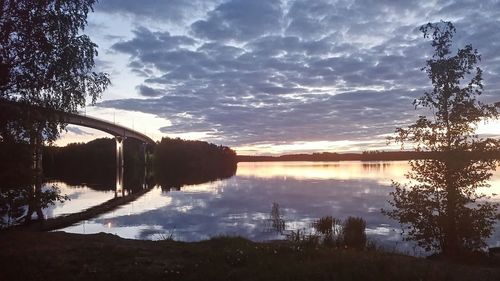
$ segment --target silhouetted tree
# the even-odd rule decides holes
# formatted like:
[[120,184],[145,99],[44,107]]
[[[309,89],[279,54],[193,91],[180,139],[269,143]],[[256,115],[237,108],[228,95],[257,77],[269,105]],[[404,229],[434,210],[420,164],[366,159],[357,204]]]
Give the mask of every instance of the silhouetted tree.
[[424,68],[434,88],[413,102],[416,108],[428,108],[432,113],[432,117],[420,116],[416,123],[406,128],[398,128],[394,140],[402,145],[411,143],[417,151],[437,152],[434,158],[410,161],[411,170],[406,176],[412,181],[408,184],[392,183],[395,188],[390,203],[394,209],[382,211],[401,223],[407,240],[414,240],[426,250],[440,252],[447,256],[451,256],[481,249],[485,245],[485,239],[491,235],[495,221],[497,205],[485,201],[484,195],[477,193],[477,188],[487,186],[491,173],[496,167],[498,160],[487,157],[499,147],[498,141],[491,139],[480,139],[475,132],[478,122],[499,116],[496,109],[493,105],[484,104],[477,100],[483,89],[481,69],[475,65],[481,60],[477,50],[468,45],[453,54],[451,49],[455,28],[451,22],[428,23],[420,28],[426,38],[431,38],[434,52]]
[[[0,99],[67,112],[74,112],[85,104],[88,97],[93,103],[110,83],[107,74],[93,72],[94,58],[97,54],[97,45],[92,42],[88,36],[81,33],[87,23],[86,18],[96,0],[22,0],[1,0],[0,8]],[[0,142],[22,142],[31,144],[33,155],[41,155],[40,150],[44,141],[55,141],[64,125],[47,113],[12,109],[9,113],[0,115]]]

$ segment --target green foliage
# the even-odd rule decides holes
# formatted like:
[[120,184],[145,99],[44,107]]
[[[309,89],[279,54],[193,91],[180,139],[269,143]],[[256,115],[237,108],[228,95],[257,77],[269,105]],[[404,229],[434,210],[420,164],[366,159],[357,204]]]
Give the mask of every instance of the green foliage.
[[[51,0],[47,1],[31,0],[20,1],[12,0],[2,0],[0,6],[0,98],[67,112],[75,112],[80,107],[84,106],[88,97],[93,104],[110,82],[107,74],[93,72],[94,58],[97,54],[97,45],[92,42],[88,36],[81,33],[87,23],[86,18],[96,0]],[[58,136],[60,124],[54,120],[37,121],[20,111],[20,115],[11,115],[12,119],[0,121],[2,126],[18,127],[8,133],[24,133],[16,137],[23,139],[33,138],[34,131],[37,137],[43,136],[44,140],[53,141]]]
[[495,106],[484,104],[477,99],[483,90],[481,69],[475,65],[481,60],[477,50],[468,45],[453,54],[451,48],[455,28],[450,21],[425,25],[420,28],[426,38],[431,38],[434,52],[424,69],[434,88],[413,102],[416,108],[426,108],[432,113],[431,117],[420,116],[415,123],[406,128],[398,128],[394,140],[402,145],[412,144],[415,150],[433,153],[434,157],[430,159],[410,161],[411,169],[407,176],[411,180],[410,184],[393,183],[395,190],[390,203],[394,208],[383,212],[401,223],[406,235],[406,239],[415,241],[426,250],[441,252],[448,256],[479,250],[486,245],[484,240],[491,235],[498,205],[485,202],[485,196],[476,192],[478,187],[485,187],[499,161],[491,158],[499,148],[499,141],[492,139],[480,139],[475,132],[478,122],[499,116]]

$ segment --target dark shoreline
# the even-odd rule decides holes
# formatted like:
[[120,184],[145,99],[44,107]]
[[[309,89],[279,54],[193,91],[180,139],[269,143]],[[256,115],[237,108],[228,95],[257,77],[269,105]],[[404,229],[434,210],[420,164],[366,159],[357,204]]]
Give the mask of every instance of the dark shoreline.
[[237,162],[289,162],[296,161],[319,162],[357,161],[361,161],[365,162],[372,161],[403,161],[427,159],[440,159],[445,157],[466,158],[489,158],[500,159],[500,151],[492,153],[476,154],[467,152],[453,153],[446,155],[444,153],[434,152],[401,151],[400,151],[371,151],[373,152],[353,153],[335,153],[327,152],[307,154],[291,154],[276,156],[263,156],[241,155],[237,155]]
[[310,247],[306,245],[289,243],[280,241],[260,243],[254,242],[238,237],[220,237],[205,241],[188,243],[168,240],[157,241],[132,240],[105,233],[83,235],[60,232],[20,232],[0,233],[0,263],[3,267],[0,271],[0,280],[205,280],[406,280],[500,280],[500,266],[480,264],[471,265],[419,258],[375,250],[369,251],[358,251],[347,249],[335,249],[323,247]]

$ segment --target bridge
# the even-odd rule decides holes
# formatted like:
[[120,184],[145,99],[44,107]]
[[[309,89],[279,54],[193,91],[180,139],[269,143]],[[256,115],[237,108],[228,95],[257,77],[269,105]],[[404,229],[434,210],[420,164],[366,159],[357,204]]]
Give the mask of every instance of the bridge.
[[[147,145],[154,145],[155,141],[144,134],[124,126],[93,117],[72,113],[70,113],[13,101],[0,98],[0,112],[11,114],[20,114],[19,116],[27,117],[33,120],[59,122],[65,124],[71,124],[96,129],[105,132],[114,136],[116,141],[116,177],[115,198],[98,205],[77,213],[62,216],[46,220],[42,220],[38,223],[16,226],[15,229],[20,229],[40,231],[47,231],[62,228],[109,211],[131,202],[151,190],[144,181],[142,188],[138,193],[126,194],[123,186],[124,150],[123,141],[127,138],[137,139],[143,143],[143,151],[146,163],[147,161]],[[33,166],[36,170],[41,167],[41,152],[36,152],[33,156]],[[145,176],[147,173],[145,166]],[[34,188],[37,188],[36,183]]]
[[122,178],[118,173],[122,173],[123,171],[124,160],[123,155],[123,141],[127,138],[137,139],[143,143],[143,149],[145,157],[145,161],[147,161],[146,146],[155,144],[155,141],[146,135],[134,130],[121,125],[109,122],[105,120],[78,114],[65,112],[37,106],[30,105],[25,103],[20,103],[0,98],[0,109],[5,108],[15,109],[31,113],[31,118],[40,120],[41,121],[50,120],[60,122],[64,124],[71,124],[96,129],[110,134],[114,136],[116,141],[116,152],[117,174],[117,179]]
[[116,177],[117,181],[116,188],[119,195],[123,189],[122,178],[123,180],[124,150],[123,141],[127,138],[132,138],[143,142],[143,151],[145,164],[147,161],[147,153],[146,146],[149,144],[154,146],[155,141],[146,135],[139,132],[123,126],[93,117],[85,116],[77,114],[56,111],[51,112],[57,116],[59,121],[63,123],[77,125],[95,129],[111,134],[115,137],[116,145]]

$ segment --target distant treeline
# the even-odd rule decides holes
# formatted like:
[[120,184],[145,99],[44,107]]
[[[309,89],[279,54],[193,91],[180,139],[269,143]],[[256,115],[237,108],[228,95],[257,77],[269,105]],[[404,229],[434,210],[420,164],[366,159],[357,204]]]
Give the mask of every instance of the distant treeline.
[[237,166],[237,157],[235,151],[225,146],[220,146],[202,141],[189,141],[180,139],[163,138],[156,146],[154,152],[154,160],[153,165],[155,178],[162,186],[171,187],[179,187],[186,184],[194,184],[231,177],[235,174]]
[[[278,156],[252,156],[238,155],[237,160],[240,162],[255,162],[278,161],[392,161],[405,160],[428,159],[438,159],[443,157],[443,155],[439,153],[433,152],[398,151],[367,151],[369,152],[357,153],[332,153],[328,152],[308,154],[294,154]],[[500,158],[500,151],[493,153],[489,152],[485,154],[474,154],[474,155],[463,152],[459,155],[455,155],[458,157],[471,157],[475,158],[479,157],[494,158]]]
[[[63,147],[48,146],[43,148],[43,172],[45,177],[62,180],[68,183],[83,183],[94,184],[95,186],[114,187],[116,170],[116,144],[114,139],[106,138],[101,138],[85,143],[73,143]],[[144,164],[144,157],[141,143],[133,139],[126,139],[124,142],[124,156],[125,176],[125,181],[130,180],[137,174],[143,170]]]
[[[153,176],[152,181],[161,185],[168,189],[173,188],[179,188],[183,185],[200,183],[230,177],[236,173],[236,153],[227,147],[200,141],[190,141],[179,139],[164,138],[153,147],[149,146],[148,155],[150,159],[148,170]],[[62,147],[44,147],[43,156],[43,163],[44,175],[48,178],[62,180],[68,183],[78,184],[83,182],[109,188],[114,188],[116,169],[116,144],[114,139],[106,138],[100,138],[87,143],[75,143]],[[124,186],[131,185],[137,185],[144,176],[145,160],[141,142],[127,138],[124,142]]]

